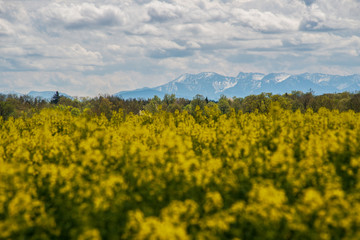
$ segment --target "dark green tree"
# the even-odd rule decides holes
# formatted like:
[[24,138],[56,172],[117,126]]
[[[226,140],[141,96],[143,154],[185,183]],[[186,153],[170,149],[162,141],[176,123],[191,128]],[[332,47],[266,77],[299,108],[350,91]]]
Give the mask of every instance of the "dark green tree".
[[8,101],[7,100],[5,95],[1,95],[0,93],[0,116],[2,116],[5,120],[13,113],[15,109],[14,105],[13,105]]
[[58,91],[56,91],[51,100],[51,103],[54,104],[58,104],[60,100],[61,97]]
[[355,93],[357,94],[353,94],[348,102],[348,108],[356,112],[360,112],[360,93]]

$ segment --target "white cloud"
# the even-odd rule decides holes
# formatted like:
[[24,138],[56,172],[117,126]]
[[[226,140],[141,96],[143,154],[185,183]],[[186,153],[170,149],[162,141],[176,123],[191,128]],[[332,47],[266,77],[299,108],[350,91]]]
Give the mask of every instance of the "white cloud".
[[161,22],[179,18],[183,17],[182,16],[183,9],[179,6],[167,3],[165,2],[155,1],[150,3],[146,6],[148,15],[149,15],[151,21],[153,21],[157,22],[157,21]]
[[266,33],[272,33],[288,31],[295,31],[298,27],[298,21],[290,16],[286,16],[278,14],[275,14],[271,12],[262,12],[256,9],[252,9],[248,11],[241,9],[235,9],[233,12],[234,16],[237,20],[239,24],[250,27],[255,31],[258,31]]
[[5,20],[1,19],[0,20],[0,37],[2,36],[6,36],[14,34],[14,32],[12,28],[10,23]]
[[75,1],[71,0],[43,1],[0,1],[0,82],[1,90],[52,90],[56,89],[75,95],[97,95],[97,93],[110,93],[145,86],[154,86],[173,79],[178,75],[187,72],[213,71],[228,75],[235,75],[239,71],[255,71],[264,72],[283,71],[296,72],[329,71],[335,68],[336,72],[355,73],[360,69],[356,66],[360,51],[360,2],[356,0],[212,0],[122,0],[99,0]]
[[106,5],[97,6],[92,3],[72,4],[64,4],[54,3],[39,9],[40,18],[44,21],[51,26],[62,25],[66,28],[71,30],[88,28],[101,27],[114,26],[121,25],[125,24],[126,17],[122,10],[116,6]]
[[14,57],[19,56],[23,56],[25,53],[24,49],[20,48],[21,47],[17,47],[13,46],[15,47],[10,47],[0,48],[0,55],[7,56],[9,57],[10,56]]
[[128,31],[135,35],[139,35],[156,36],[160,36],[162,34],[161,30],[157,27],[153,25],[148,24],[138,25],[135,29],[131,29]]

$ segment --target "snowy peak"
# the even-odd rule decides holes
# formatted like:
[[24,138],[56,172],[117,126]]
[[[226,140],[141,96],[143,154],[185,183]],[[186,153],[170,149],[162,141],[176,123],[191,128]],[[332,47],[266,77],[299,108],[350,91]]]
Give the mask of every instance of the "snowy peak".
[[210,72],[203,72],[205,73],[193,74],[189,74],[187,73],[182,75],[178,78],[172,81],[173,82],[187,84],[197,84],[199,80],[200,81],[211,81],[211,79],[219,77],[220,75],[216,73]]
[[235,86],[238,82],[237,78],[224,76],[213,72],[205,72],[197,74],[184,74],[180,76],[174,80],[168,83],[155,88],[155,90],[172,94],[175,94],[180,97],[184,97],[188,98],[189,95],[195,95],[199,93],[207,96],[210,98],[217,98],[219,94],[220,94],[227,89]]
[[237,83],[238,82],[236,78],[226,77],[224,81],[214,81],[212,84],[213,87],[215,91],[215,93],[220,93],[229,88],[230,88],[234,87]]
[[274,82],[279,83],[284,81],[292,75],[285,73],[277,73],[279,74],[275,74],[273,80]]

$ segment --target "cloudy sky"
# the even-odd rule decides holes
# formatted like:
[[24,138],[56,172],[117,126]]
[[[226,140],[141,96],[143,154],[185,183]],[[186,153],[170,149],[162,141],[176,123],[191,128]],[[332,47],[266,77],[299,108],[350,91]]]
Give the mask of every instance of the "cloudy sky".
[[184,73],[196,73],[209,71],[235,77],[239,72],[286,72],[291,73],[318,72],[344,75],[360,73],[360,0],[120,0],[67,1],[53,0],[26,0],[20,1],[0,0],[0,92],[15,91],[26,93],[32,90],[56,90],[77,96],[93,96],[144,87],[153,87],[167,82]]

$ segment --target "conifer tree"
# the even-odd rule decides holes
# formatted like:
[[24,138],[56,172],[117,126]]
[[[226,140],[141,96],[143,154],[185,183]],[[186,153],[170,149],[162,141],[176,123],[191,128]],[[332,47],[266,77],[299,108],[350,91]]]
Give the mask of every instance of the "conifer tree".
[[58,91],[56,91],[56,92],[53,96],[51,102],[53,104],[58,104],[59,100],[60,100],[60,96]]

